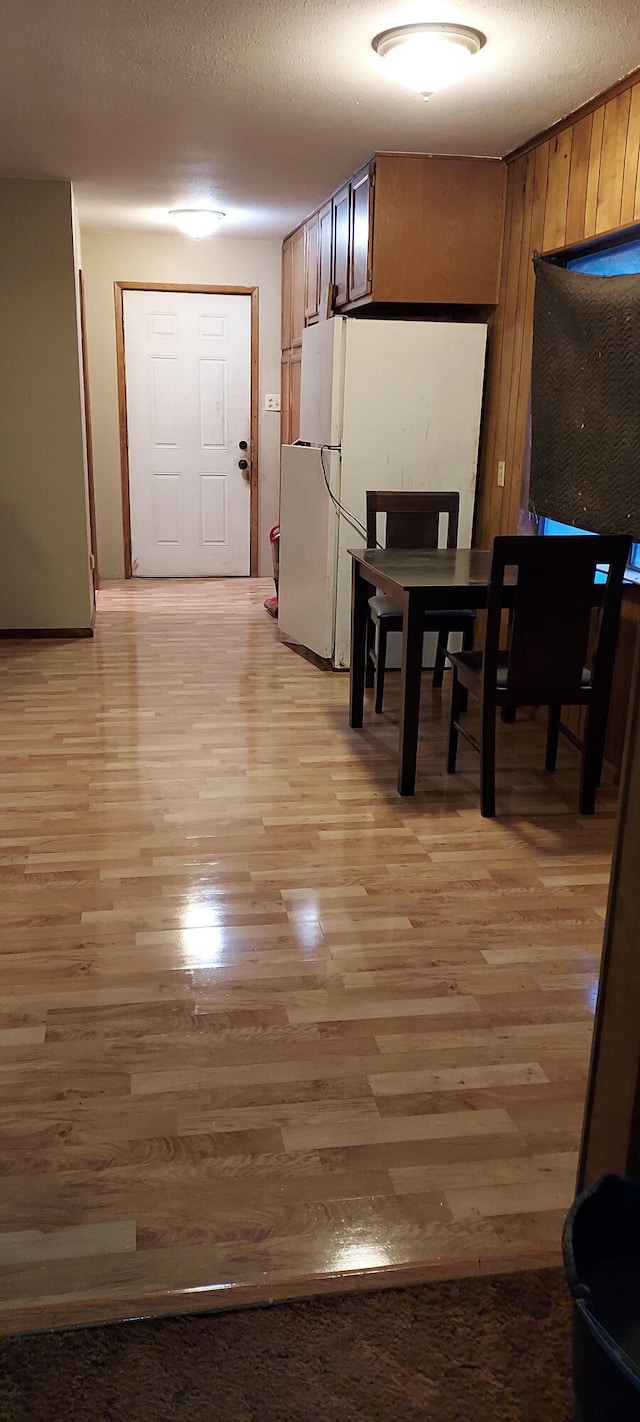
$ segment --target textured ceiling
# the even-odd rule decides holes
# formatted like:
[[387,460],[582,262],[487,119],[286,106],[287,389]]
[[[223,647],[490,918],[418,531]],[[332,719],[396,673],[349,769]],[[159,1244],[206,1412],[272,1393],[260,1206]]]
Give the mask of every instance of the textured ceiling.
[[[640,65],[640,14],[637,0],[426,0],[154,0],[3,0],[0,64],[0,171],[6,175],[72,178],[83,224],[170,230],[166,209],[208,201],[228,212],[225,232],[257,237],[282,236],[375,149],[503,155]],[[378,30],[415,19],[463,22],[484,30],[488,42],[463,81],[425,101],[392,83],[369,43]]]

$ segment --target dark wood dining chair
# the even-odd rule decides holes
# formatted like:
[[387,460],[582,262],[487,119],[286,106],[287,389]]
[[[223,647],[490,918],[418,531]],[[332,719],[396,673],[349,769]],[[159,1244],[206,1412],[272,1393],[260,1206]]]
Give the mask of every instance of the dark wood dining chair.
[[[460,496],[458,492],[367,491],[367,546],[371,548],[378,546],[377,514],[386,515],[385,547],[401,549],[435,549],[439,547],[440,517],[446,518],[446,547],[452,549],[457,547]],[[367,685],[375,685],[375,712],[381,713],[383,704],[387,641],[389,632],[402,631],[403,617],[402,603],[386,595],[376,593],[369,601],[370,616],[367,643]],[[472,647],[475,610],[443,610],[425,613],[424,631],[436,633],[438,637],[432,683],[434,689],[442,686],[449,633],[462,633],[463,647],[468,650]]]
[[[625,568],[631,543],[626,536],[572,536],[543,538],[499,536],[494,539],[484,651],[448,653],[453,672],[447,771],[455,773],[459,733],[480,753],[480,783],[481,815],[495,816],[495,724],[497,707],[544,706],[549,708],[545,768],[555,770],[560,731],[582,752],[578,812],[592,814],[601,773]],[[480,700],[481,724],[479,741],[460,721],[468,691]],[[585,706],[586,717],[582,739],[561,721],[563,706]],[[500,648],[503,609],[510,604],[508,646]],[[604,585],[595,584],[596,569],[608,564]],[[513,569],[517,575],[516,585],[509,587]]]

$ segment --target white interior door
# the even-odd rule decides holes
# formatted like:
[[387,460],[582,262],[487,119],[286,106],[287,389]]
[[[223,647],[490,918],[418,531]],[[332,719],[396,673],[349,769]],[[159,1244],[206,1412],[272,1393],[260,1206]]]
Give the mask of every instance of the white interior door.
[[250,467],[244,472],[239,466],[241,458],[250,464],[251,396],[251,296],[125,290],[123,295],[132,557],[133,576],[162,577],[248,575],[250,571]]

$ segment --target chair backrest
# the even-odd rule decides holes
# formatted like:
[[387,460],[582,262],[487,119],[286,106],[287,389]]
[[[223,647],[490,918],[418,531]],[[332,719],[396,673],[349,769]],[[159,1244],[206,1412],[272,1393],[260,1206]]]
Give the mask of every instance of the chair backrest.
[[[628,536],[596,536],[557,537],[497,536],[494,541],[488,601],[484,664],[484,687],[487,698],[495,689],[503,607],[511,605],[509,648],[506,694],[524,705],[577,704],[595,693],[596,682],[611,685],[624,573],[631,545]],[[606,582],[594,586],[597,567],[608,564]],[[591,669],[591,691],[583,685],[583,668]],[[592,609],[599,606],[595,636],[592,627]],[[513,573],[506,570],[515,570],[518,584],[513,588]]]
[[457,543],[460,496],[458,492],[388,491],[367,491],[367,548],[377,547],[377,513],[386,514],[385,546],[389,548],[406,549],[417,548],[436,549],[439,545],[439,523],[441,514],[447,516],[447,548],[457,548]]

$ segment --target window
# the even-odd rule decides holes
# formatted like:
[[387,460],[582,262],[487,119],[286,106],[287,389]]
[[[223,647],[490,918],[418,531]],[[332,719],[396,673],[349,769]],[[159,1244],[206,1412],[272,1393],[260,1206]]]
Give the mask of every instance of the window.
[[604,276],[611,275],[621,275],[640,272],[640,238],[614,245],[608,246],[569,258],[565,264],[568,269]]
[[[585,530],[572,525],[567,525],[551,518],[541,517],[539,521],[538,534],[544,536],[557,536],[561,535],[576,536],[595,536],[591,530]],[[598,565],[595,578],[595,582],[604,582],[606,578],[605,565]],[[632,549],[630,566],[636,566],[633,562],[634,551],[639,549],[640,545],[633,544]]]
[[[567,525],[547,517],[541,517],[539,521],[538,534],[544,536],[572,535],[577,536],[593,536],[592,531],[579,528],[572,525]],[[631,551],[628,566],[640,575],[640,543],[632,543]]]

